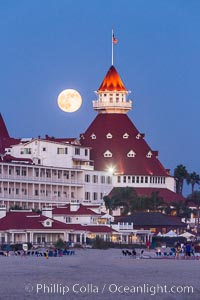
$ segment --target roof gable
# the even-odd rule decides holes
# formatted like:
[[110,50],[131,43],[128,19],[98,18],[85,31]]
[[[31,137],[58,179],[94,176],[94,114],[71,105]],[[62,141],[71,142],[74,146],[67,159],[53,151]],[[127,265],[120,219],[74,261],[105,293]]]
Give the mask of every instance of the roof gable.
[[[137,129],[126,114],[115,114],[109,113],[107,114],[98,114],[97,116],[88,128],[85,133],[81,135],[81,140],[82,145],[91,147],[91,160],[94,160],[94,166],[96,170],[106,171],[110,165],[115,166],[115,173],[123,174],[142,175],[146,175],[169,176],[169,174],[157,158],[158,153],[153,151],[144,139],[144,134],[140,134]],[[127,155],[131,150],[134,150],[135,155]],[[108,132],[112,135],[112,139],[107,139]],[[104,155],[108,149],[112,155]],[[96,139],[91,138],[95,133]],[[151,157],[147,154],[151,151]]]

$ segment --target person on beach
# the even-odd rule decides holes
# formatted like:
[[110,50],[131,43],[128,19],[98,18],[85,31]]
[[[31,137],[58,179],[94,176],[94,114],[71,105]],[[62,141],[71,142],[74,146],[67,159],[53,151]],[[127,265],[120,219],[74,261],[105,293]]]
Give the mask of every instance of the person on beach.
[[176,253],[175,258],[178,259],[180,258],[181,247],[179,241],[176,245],[175,249]]
[[191,254],[191,247],[190,243],[186,243],[186,249],[185,247],[186,255],[186,259],[189,258],[190,258]]
[[195,244],[193,242],[191,245],[191,253],[193,257],[194,259],[195,257]]

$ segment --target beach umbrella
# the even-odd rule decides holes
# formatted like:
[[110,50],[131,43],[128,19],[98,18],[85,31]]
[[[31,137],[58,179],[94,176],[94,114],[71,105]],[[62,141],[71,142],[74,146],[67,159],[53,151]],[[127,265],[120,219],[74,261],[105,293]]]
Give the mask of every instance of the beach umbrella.
[[170,231],[163,236],[167,237],[177,237],[177,234],[172,230],[171,229]]

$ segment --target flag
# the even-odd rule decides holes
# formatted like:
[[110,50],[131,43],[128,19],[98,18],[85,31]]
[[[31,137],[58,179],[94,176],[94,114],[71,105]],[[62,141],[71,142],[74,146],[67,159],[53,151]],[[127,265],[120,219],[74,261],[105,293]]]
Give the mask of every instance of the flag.
[[118,42],[118,38],[117,40],[114,36],[114,33],[113,36],[112,40],[113,44],[117,44]]

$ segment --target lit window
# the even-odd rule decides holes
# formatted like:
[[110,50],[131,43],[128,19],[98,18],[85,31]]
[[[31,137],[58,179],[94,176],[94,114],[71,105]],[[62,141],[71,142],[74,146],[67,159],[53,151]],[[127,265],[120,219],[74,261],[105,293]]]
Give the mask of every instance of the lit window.
[[111,139],[112,138],[112,134],[110,133],[109,132],[106,136],[107,139]]
[[112,157],[112,154],[108,149],[105,153],[104,151],[104,157]]
[[131,150],[127,153],[127,157],[135,157],[136,155],[136,153],[132,150]]
[[146,156],[147,158],[151,158],[153,154],[151,153],[153,152],[149,151]]
[[129,135],[130,134],[126,133],[123,135],[123,139],[128,139]]
[[140,139],[141,138],[141,134],[139,132],[136,136],[136,139]]

